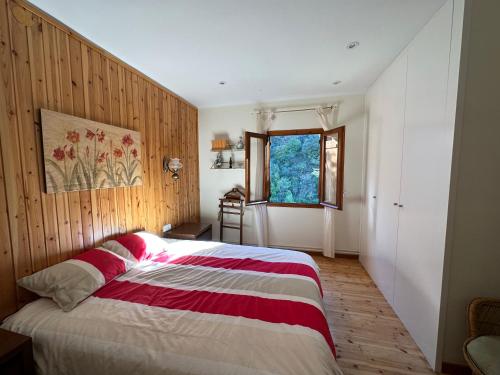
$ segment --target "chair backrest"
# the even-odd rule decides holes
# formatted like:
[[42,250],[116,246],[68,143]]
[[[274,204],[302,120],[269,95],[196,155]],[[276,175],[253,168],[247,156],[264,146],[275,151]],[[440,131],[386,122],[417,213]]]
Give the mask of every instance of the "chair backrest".
[[485,335],[500,335],[500,299],[488,298],[476,298],[469,304],[467,312],[468,319],[469,335],[471,337],[475,337]]

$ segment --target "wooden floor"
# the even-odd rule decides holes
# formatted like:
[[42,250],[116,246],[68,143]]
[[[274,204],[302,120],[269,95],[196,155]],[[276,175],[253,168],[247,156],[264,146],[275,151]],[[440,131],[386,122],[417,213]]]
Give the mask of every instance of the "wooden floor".
[[419,349],[389,305],[361,265],[357,260],[341,258],[329,259],[319,255],[312,255],[321,269],[321,279],[324,291],[324,299],[329,325],[336,345],[338,362],[345,375],[358,374],[434,374],[428,365]]

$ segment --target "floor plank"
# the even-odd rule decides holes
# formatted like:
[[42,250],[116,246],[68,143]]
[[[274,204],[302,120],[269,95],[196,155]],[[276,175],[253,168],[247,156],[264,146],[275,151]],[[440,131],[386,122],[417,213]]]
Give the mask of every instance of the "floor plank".
[[324,292],[324,300],[329,325],[336,345],[338,362],[345,375],[386,374],[435,374],[428,365],[423,355],[405,328],[361,265],[358,260],[341,258],[331,259],[318,255],[312,255],[322,270],[320,274]]

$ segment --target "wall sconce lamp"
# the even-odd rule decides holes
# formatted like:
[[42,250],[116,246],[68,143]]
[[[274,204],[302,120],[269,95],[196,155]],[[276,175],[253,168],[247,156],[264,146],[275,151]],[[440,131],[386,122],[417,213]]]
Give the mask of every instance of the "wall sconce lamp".
[[177,180],[180,178],[178,173],[182,167],[182,163],[181,163],[179,158],[170,158],[164,157],[163,162],[163,168],[164,172],[166,172],[170,171],[172,174],[172,178],[173,180]]

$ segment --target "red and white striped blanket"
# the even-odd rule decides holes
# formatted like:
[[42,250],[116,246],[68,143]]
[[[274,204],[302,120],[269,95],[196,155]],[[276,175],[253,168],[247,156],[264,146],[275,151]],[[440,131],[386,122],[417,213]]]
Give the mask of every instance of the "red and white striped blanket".
[[33,336],[35,359],[41,374],[324,374],[341,374],[334,357],[335,349],[329,330],[322,302],[322,294],[317,265],[308,254],[292,251],[231,245],[212,242],[177,241],[170,244],[167,252],[139,265],[108,283],[70,312],[63,312],[51,300],[41,299],[29,304],[4,322],[3,328]]

